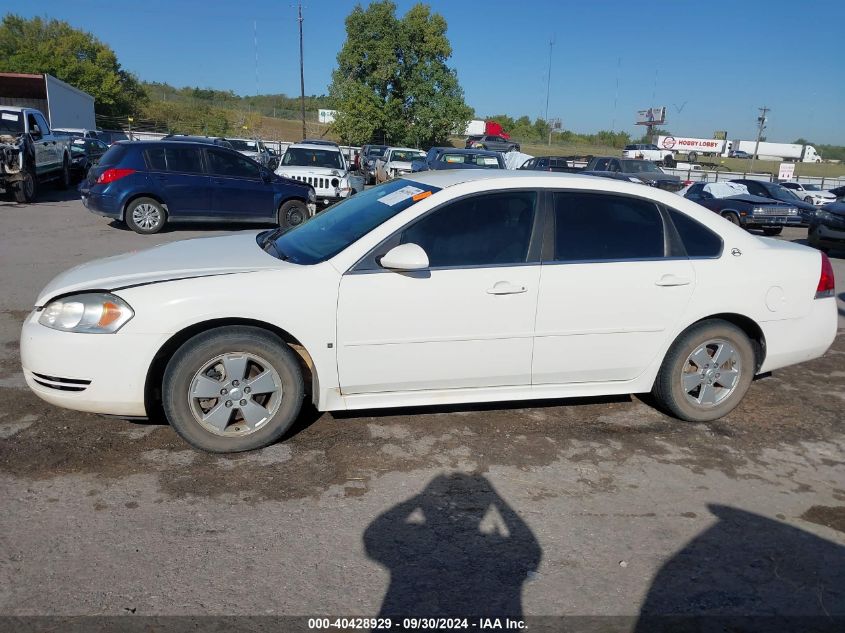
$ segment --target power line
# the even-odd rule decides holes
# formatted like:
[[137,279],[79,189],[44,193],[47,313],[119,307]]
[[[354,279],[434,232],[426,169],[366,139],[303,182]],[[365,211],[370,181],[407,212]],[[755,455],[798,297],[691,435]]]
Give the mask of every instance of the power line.
[[300,103],[301,107],[302,137],[304,140],[307,136],[306,131],[305,108],[304,74],[303,40],[303,28],[302,5],[301,0],[298,3],[299,40],[300,48],[300,74],[301,92]]

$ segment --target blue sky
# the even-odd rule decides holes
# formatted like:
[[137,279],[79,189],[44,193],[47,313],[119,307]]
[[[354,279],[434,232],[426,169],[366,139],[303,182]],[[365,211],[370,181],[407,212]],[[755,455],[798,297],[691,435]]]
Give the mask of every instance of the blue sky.
[[[553,0],[431,0],[429,4],[446,18],[454,51],[452,59],[468,101],[478,114],[542,115],[545,109],[549,40],[554,37],[549,116],[560,117],[565,128],[585,132],[614,128],[639,135],[641,129],[634,125],[636,111],[654,105],[667,105],[667,127],[677,135],[710,137],[714,130],[727,130],[731,138],[753,139],[758,106],[767,105],[772,109],[766,134],[771,141],[789,142],[801,136],[819,143],[845,144],[845,0],[747,0],[694,2],[690,0],[606,0],[602,2]],[[142,3],[124,3],[111,0],[0,0],[0,10],[59,18],[90,31],[113,48],[124,67],[147,80],[232,90],[242,95],[268,91],[298,95],[298,39],[295,0],[146,0]],[[304,0],[306,93],[325,94],[338,52],[345,38],[344,19],[355,3],[341,0]],[[256,83],[254,33],[258,38],[258,79]],[[414,3],[408,0],[397,1],[399,14]]]

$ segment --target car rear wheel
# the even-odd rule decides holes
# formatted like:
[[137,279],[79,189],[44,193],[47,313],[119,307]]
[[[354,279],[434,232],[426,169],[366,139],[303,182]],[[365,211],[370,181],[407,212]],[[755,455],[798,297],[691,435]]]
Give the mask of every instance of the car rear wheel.
[[765,236],[771,236],[778,235],[782,233],[782,227],[767,227],[762,229]]
[[296,200],[290,200],[281,205],[278,212],[278,223],[280,227],[287,228],[291,228],[304,222],[309,216],[307,206],[303,202]]
[[716,420],[727,414],[739,404],[751,384],[756,368],[756,359],[754,349],[748,337],[741,329],[725,321],[712,319],[693,325],[679,336],[668,351],[659,372],[652,392],[658,403],[672,415],[685,421],[700,422]]
[[164,226],[166,222],[166,212],[160,203],[154,199],[150,198],[138,198],[129,203],[125,213],[125,222],[132,230],[140,234],[153,234],[159,232]]
[[808,196],[804,198],[804,202],[808,203],[809,204],[813,204],[813,201],[811,197]]
[[63,161],[63,165],[62,172],[59,179],[58,184],[58,188],[64,190],[68,189],[71,184],[71,176],[69,162],[66,156]]
[[210,452],[220,453],[237,452],[261,448],[278,440],[292,426],[300,411],[304,393],[303,378],[296,354],[276,336],[259,328],[238,326],[212,329],[191,339],[181,347],[167,365],[162,386],[163,406],[168,419],[179,435],[194,447]]

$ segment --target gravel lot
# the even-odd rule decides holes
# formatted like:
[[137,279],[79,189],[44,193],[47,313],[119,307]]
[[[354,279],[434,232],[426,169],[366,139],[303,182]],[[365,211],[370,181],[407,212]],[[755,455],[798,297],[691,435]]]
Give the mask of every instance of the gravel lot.
[[[845,336],[841,335],[825,357],[754,382],[743,404],[725,420],[710,424],[685,424],[663,416],[636,397],[452,408],[323,414],[308,410],[285,442],[252,454],[214,456],[192,451],[165,425],[134,423],[53,408],[25,390],[18,355],[19,327],[39,289],[57,272],[88,260],[178,239],[221,233],[220,227],[194,227],[144,238],[87,212],[72,193],[48,192],[37,206],[0,202],[0,559],[0,615],[113,615],[262,614],[319,616],[374,615],[381,609],[413,615],[490,614],[632,616],[639,614],[804,615],[845,617]],[[841,328],[845,328],[845,259],[834,257]],[[788,229],[783,239],[800,240],[807,231]]]

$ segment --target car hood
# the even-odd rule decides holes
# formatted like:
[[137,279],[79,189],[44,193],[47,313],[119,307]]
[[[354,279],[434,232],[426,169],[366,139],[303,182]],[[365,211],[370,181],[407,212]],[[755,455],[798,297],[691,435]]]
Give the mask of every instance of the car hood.
[[776,206],[785,207],[798,208],[798,204],[789,203],[750,194],[742,194],[740,195],[730,196],[723,198],[717,198],[720,199],[727,199],[744,201],[745,202],[756,205]]
[[826,204],[822,207],[823,210],[836,215],[845,217],[845,203],[841,202],[834,202]]
[[326,177],[342,177],[344,174],[344,170],[340,168],[301,166],[280,166],[276,169],[275,173],[282,176],[295,175],[314,175]]
[[114,290],[125,287],[207,276],[241,273],[292,266],[265,253],[256,243],[257,230],[236,234],[179,241],[161,245],[151,248],[96,260],[74,267],[55,277],[39,294],[35,306],[43,306],[48,301],[58,296],[85,290]]
[[[411,170],[411,161],[391,161],[387,163],[387,167],[390,168],[400,169],[404,169]],[[417,160],[423,160],[422,158]]]

